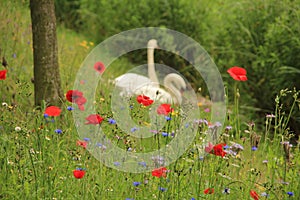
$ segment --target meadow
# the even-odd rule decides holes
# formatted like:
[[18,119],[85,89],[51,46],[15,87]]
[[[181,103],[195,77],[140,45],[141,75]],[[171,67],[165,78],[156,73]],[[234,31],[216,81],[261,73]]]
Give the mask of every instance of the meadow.
[[[288,124],[295,110],[299,109],[299,93],[295,88],[277,90],[273,100],[275,106],[259,119],[253,118],[253,115],[245,115],[246,112],[240,103],[240,98],[248,95],[245,90],[236,90],[236,82],[225,71],[232,66],[220,72],[229,80],[225,83],[227,107],[226,119],[222,126],[210,123],[210,105],[198,103],[199,114],[191,125],[196,131],[196,136],[186,152],[174,162],[165,167],[163,158],[154,159],[157,169],[142,173],[131,173],[118,170],[118,166],[122,165],[122,160],[114,161],[114,168],[107,167],[88,152],[90,140],[79,136],[74,122],[73,113],[78,107],[64,98],[59,114],[45,115],[47,105],[40,110],[33,106],[33,67],[30,16],[27,2],[1,1],[1,12],[0,56],[5,58],[7,64],[2,62],[1,70],[7,69],[7,77],[0,82],[0,199],[149,199],[178,199],[182,200],[201,199],[256,199],[300,199],[300,185],[299,181],[300,165],[299,142],[290,143],[291,134]],[[174,112],[168,112],[166,116],[166,124],[154,137],[144,141],[124,133],[114,121],[111,109],[111,91],[114,86],[110,80],[126,71],[132,64],[129,59],[121,58],[113,63],[95,99],[96,111],[103,119],[89,122],[85,127],[102,127],[114,143],[127,151],[149,151],[168,144],[173,139],[172,130],[176,130],[181,117],[174,106]],[[87,36],[59,25],[57,31],[58,37],[59,59],[62,87],[65,94],[72,89],[77,71],[84,59],[97,43]],[[143,115],[149,111],[149,107],[141,105],[134,98],[130,101],[132,118],[146,126],[149,119]],[[221,134],[215,144],[203,148],[203,138],[218,128]],[[141,161],[136,163],[142,168],[152,165]],[[262,126],[257,126],[256,121],[263,122]],[[287,106],[286,99],[292,99]],[[242,87],[243,82],[238,82],[238,86]]]

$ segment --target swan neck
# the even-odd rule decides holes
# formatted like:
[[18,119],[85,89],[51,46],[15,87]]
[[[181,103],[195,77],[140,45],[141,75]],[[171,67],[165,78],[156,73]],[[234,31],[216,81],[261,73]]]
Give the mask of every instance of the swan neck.
[[167,75],[164,80],[164,86],[170,90],[172,92],[176,99],[176,102],[174,103],[178,103],[181,104],[182,100],[181,93],[177,87],[175,86],[174,81],[178,81],[177,80],[175,77],[171,76],[169,76]]
[[147,56],[148,58],[148,73],[149,79],[153,82],[157,83],[158,84],[159,82],[155,71],[154,56],[154,48],[148,48]]

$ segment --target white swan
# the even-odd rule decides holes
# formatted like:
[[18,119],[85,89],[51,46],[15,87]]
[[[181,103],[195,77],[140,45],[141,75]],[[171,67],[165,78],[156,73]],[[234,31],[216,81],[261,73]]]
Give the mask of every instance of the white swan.
[[171,73],[167,75],[164,79],[164,85],[171,93],[167,92],[165,89],[160,88],[158,79],[155,71],[154,56],[154,49],[158,47],[156,39],[150,39],[147,46],[148,74],[149,78],[144,76],[132,73],[128,73],[118,77],[115,80],[116,86],[122,90],[121,95],[130,95],[134,94],[138,95],[142,94],[147,96],[154,100],[158,100],[162,103],[169,103],[180,104],[182,101],[181,89],[186,89],[186,84],[183,78],[179,75],[175,73]]

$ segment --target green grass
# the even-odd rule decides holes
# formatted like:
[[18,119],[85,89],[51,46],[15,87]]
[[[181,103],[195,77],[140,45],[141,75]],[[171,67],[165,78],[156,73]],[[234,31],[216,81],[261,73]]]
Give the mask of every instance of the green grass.
[[[277,107],[273,111],[275,118],[266,118],[266,124],[265,129],[257,130],[248,117],[239,118],[239,125],[235,128],[240,131],[241,138],[237,137],[236,129],[229,130],[223,129],[219,142],[224,142],[230,146],[234,142],[243,145],[244,150],[235,156],[226,155],[224,158],[210,154],[202,158],[200,144],[209,130],[209,126],[193,124],[197,127],[197,135],[189,149],[178,160],[167,167],[169,171],[166,178],[152,177],[151,172],[141,173],[127,173],[106,167],[92,156],[86,149],[76,145],[76,141],[84,139],[79,137],[73,119],[72,112],[66,109],[71,105],[68,101],[62,107],[62,114],[53,120],[44,118],[43,113],[33,107],[33,85],[31,81],[33,68],[29,9],[24,5],[7,1],[1,1],[0,6],[8,9],[1,9],[0,14],[1,22],[0,27],[3,31],[0,37],[1,56],[4,56],[9,64],[7,80],[0,80],[0,101],[8,104],[0,106],[0,199],[124,199],[128,198],[141,199],[227,199],[251,199],[249,192],[254,189],[259,195],[264,192],[269,194],[268,199],[289,199],[287,192],[294,192],[292,199],[298,199],[300,195],[299,175],[300,167],[299,145],[294,145],[288,154],[284,150],[284,145],[279,142],[288,141],[286,122],[290,115],[282,113],[281,100],[285,95],[292,96],[297,92],[278,91]],[[63,91],[66,92],[72,88],[76,73],[84,59],[93,47],[90,40],[62,27],[58,27],[59,59]],[[125,149],[131,148],[137,151],[148,150],[167,143],[170,139],[164,138],[159,134],[145,141],[129,136],[114,125],[108,124],[107,119],[112,116],[110,108],[110,96],[109,92],[113,85],[107,81],[99,90],[96,98],[97,110],[105,119],[101,125],[115,144]],[[117,60],[105,74],[106,80],[119,75],[132,65],[125,58]],[[132,100],[133,108],[132,115],[138,121],[148,120],[143,113],[148,112],[147,108],[142,107]],[[78,167],[86,169],[86,175],[81,179],[74,178],[72,171]],[[229,118],[224,125],[235,127],[237,117],[235,112],[228,112]],[[172,119],[163,129],[169,132],[177,126],[176,117]],[[209,113],[203,112],[206,107],[199,107],[201,113],[196,119],[208,119]],[[256,135],[261,136],[257,151],[251,151]],[[229,102],[228,106],[229,110],[240,109],[235,103]],[[206,195],[203,191],[207,188],[214,188],[215,193]],[[230,194],[222,194],[225,188],[230,188]],[[55,129],[62,129],[62,134],[55,133]],[[133,186],[133,182],[141,182],[140,186]],[[167,188],[165,192],[160,191],[159,187]],[[122,138],[118,143],[116,135]],[[226,95],[236,95],[230,92]],[[18,126],[22,130],[15,130]],[[228,89],[234,86],[227,85]],[[287,155],[291,156],[289,161]],[[267,164],[262,162],[268,160]]]

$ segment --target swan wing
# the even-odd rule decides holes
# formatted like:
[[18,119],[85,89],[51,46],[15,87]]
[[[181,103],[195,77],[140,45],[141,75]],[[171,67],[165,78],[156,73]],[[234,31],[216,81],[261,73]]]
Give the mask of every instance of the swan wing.
[[151,83],[151,80],[148,78],[144,76],[138,74],[132,73],[127,73],[120,76],[115,79],[115,85],[125,93],[130,94],[128,95],[133,94],[136,89],[145,84]]

